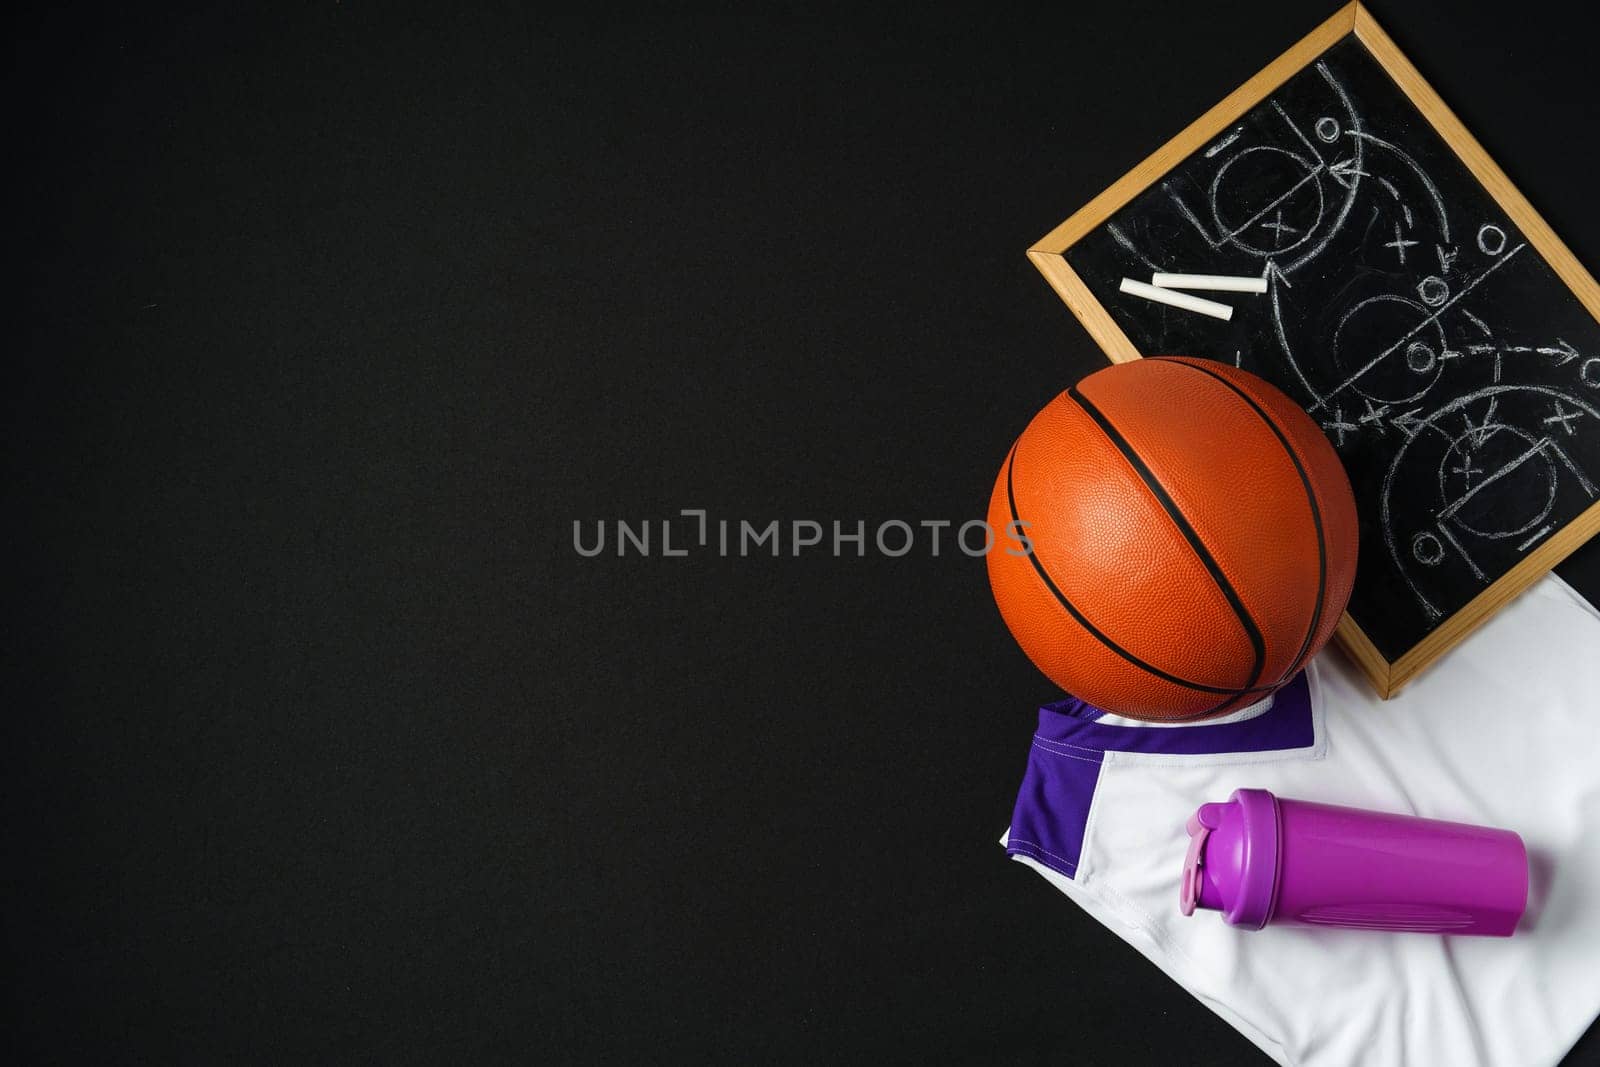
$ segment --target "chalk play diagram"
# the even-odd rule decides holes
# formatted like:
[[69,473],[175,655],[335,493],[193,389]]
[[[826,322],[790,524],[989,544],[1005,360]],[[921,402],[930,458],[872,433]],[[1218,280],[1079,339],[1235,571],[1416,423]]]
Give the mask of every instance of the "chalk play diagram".
[[[1363,569],[1383,567],[1394,593],[1358,595],[1350,610],[1381,644],[1400,648],[1462,605],[1600,496],[1600,326],[1357,41],[1334,46],[1069,250],[1066,257],[1142,353],[1189,353],[1234,363],[1269,378],[1296,398],[1323,427],[1349,469],[1362,511]],[[1116,292],[1117,278],[1172,271],[1264,276],[1266,293],[1232,300],[1237,312],[1226,324]],[[1402,607],[1402,617],[1387,625],[1378,617]]]

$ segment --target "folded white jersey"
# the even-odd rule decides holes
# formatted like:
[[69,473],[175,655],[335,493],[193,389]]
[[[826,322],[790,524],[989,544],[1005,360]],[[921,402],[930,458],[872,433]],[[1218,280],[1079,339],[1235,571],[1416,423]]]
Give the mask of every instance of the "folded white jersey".
[[[1137,724],[1071,700],[1043,707],[1005,848],[1142,953],[1277,1061],[1288,1064],[1540,1065],[1558,1062],[1600,1011],[1600,614],[1552,575],[1526,592],[1392,699],[1383,702],[1343,654],[1330,648],[1267,704],[1223,719],[1187,725]],[[1265,788],[1282,797],[1508,828],[1521,834],[1529,851],[1531,883],[1527,913],[1512,938],[1485,938],[1272,925],[1258,931],[1231,928],[1214,912],[1179,913],[1179,883],[1188,841],[1184,821],[1203,802],[1223,800],[1240,787]]]

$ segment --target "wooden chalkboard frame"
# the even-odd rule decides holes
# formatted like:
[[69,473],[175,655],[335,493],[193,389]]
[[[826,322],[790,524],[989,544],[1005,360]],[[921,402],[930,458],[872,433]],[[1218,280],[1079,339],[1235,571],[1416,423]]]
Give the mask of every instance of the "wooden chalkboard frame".
[[[1494,200],[1513,221],[1590,314],[1600,321],[1600,287],[1360,3],[1350,2],[1031,247],[1027,255],[1114,363],[1142,358],[1138,350],[1065,259],[1066,251],[1340,40],[1354,34]],[[1392,663],[1388,661],[1347,612],[1340,622],[1335,636],[1386,699],[1507,603],[1600,530],[1600,502],[1587,508]]]

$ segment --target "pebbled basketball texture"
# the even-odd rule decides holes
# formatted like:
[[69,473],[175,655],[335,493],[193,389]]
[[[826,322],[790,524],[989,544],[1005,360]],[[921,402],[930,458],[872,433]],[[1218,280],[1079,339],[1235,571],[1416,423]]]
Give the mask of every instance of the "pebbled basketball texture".
[[1106,367],[1057,397],[1033,419],[1006,457],[991,498],[988,520],[997,533],[1018,522],[1030,551],[1002,536],[987,557],[991,589],[1006,624],[1029,658],[1062,689],[1102,709],[1142,720],[1180,720],[1225,714],[1259,700],[1291,679],[1330,638],[1351,594],[1357,561],[1358,523],[1352,490],[1338,457],[1318,426],[1287,396],[1257,376],[1222,363],[1182,357],[1154,357]]

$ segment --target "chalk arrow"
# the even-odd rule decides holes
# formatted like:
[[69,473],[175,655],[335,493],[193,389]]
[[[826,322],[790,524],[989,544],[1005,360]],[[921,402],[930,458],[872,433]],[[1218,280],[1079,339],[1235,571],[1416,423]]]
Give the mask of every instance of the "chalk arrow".
[[1264,276],[1270,285],[1275,282],[1281,283],[1286,287],[1292,288],[1292,284],[1288,280],[1287,276],[1277,264],[1275,260],[1269,258],[1265,267]]
[[1530,352],[1548,356],[1557,357],[1556,361],[1558,366],[1564,365],[1573,361],[1581,354],[1563,339],[1558,338],[1555,346],[1532,346],[1528,345],[1506,346],[1502,351],[1523,353]]
[[1474,425],[1469,414],[1463,412],[1463,418],[1466,424],[1468,433],[1473,437],[1473,447],[1482,448],[1489,434],[1494,428],[1492,421],[1497,407],[1498,397],[1491,396],[1489,404],[1480,425]]
[[1414,436],[1422,427],[1424,420],[1417,415],[1421,408],[1415,408],[1402,414],[1391,418],[1390,423],[1406,434],[1408,438]]
[[1355,159],[1338,160],[1330,166],[1328,173],[1336,181],[1347,191],[1353,189],[1359,177],[1368,176],[1368,173],[1357,168]]
[[1563,339],[1557,338],[1556,348],[1542,347],[1537,350],[1541,354],[1560,357],[1556,361],[1558,366],[1563,366],[1579,358],[1579,353],[1567,342]]

